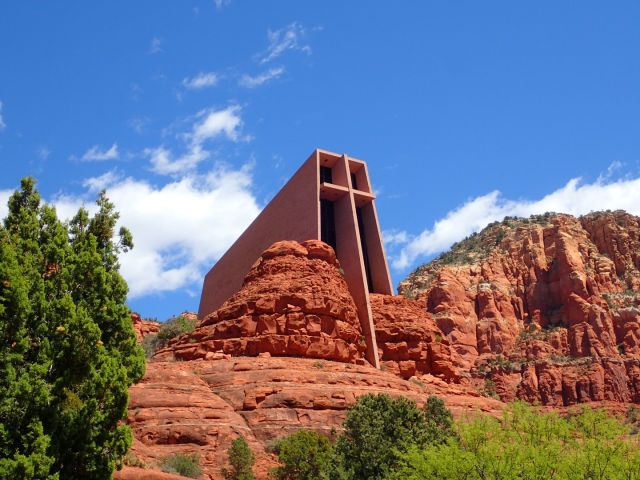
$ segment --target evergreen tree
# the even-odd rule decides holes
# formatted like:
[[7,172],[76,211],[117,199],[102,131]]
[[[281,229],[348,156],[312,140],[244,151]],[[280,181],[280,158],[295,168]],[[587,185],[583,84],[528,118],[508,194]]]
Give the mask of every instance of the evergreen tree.
[[228,450],[228,457],[230,468],[222,468],[221,473],[226,480],[254,480],[255,478],[252,468],[255,462],[255,458],[249,446],[243,437],[238,437],[233,441],[231,446]]
[[129,427],[120,424],[126,414],[129,386],[144,374],[144,354],[137,344],[126,304],[127,285],[119,274],[118,254],[133,247],[130,232],[120,229],[118,243],[113,240],[118,215],[103,191],[98,198],[98,212],[92,217],[82,208],[68,225],[59,221],[54,208],[42,204],[33,179],[26,177],[9,202],[9,213],[0,230],[0,479],[105,479],[110,477],[132,442]]
[[374,395],[368,394],[359,398],[357,403],[348,411],[343,425],[344,431],[338,439],[334,449],[336,456],[331,477],[335,479],[375,480],[387,478],[395,468],[400,453],[405,452],[412,445],[425,446],[429,441],[424,413],[420,411],[415,403],[403,397],[393,398],[385,394]]
[[327,437],[316,432],[308,430],[300,430],[279,440],[276,446],[279,461],[281,465],[271,470],[270,476],[280,480],[328,480],[327,471],[332,459],[332,445]]
[[435,396],[429,396],[424,407],[426,425],[427,443],[432,444],[441,444],[452,438],[456,438],[453,416],[451,412],[447,409],[443,401],[439,398]]

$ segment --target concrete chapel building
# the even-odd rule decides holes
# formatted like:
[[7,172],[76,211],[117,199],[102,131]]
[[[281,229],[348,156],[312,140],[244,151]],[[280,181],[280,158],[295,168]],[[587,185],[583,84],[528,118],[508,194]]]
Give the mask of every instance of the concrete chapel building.
[[294,240],[300,242],[311,239],[321,240],[333,247],[344,271],[345,279],[358,310],[358,315],[367,346],[366,357],[372,365],[379,367],[376,339],[369,298],[369,293],[394,294],[391,282],[367,167],[365,162],[348,156],[317,149],[311,155],[251,224],[205,276],[198,315],[201,319],[221,306],[223,302],[241,288],[244,278],[255,261],[265,249],[275,242],[283,240]]

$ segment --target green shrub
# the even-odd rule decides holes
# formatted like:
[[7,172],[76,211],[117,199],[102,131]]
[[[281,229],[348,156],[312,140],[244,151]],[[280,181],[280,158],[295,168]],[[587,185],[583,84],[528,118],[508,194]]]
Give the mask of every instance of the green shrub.
[[123,460],[124,465],[141,468],[148,468],[148,465],[143,461],[136,456],[133,452],[129,451],[125,456]]
[[254,475],[252,469],[253,465],[255,462],[255,458],[246,441],[243,437],[239,437],[233,441],[231,446],[228,451],[228,458],[230,469],[222,468],[221,472],[225,480],[254,480]]
[[419,480],[435,478],[442,480],[472,480],[493,479],[510,480],[529,479],[570,480],[616,480],[640,478],[640,445],[637,438],[628,436],[627,428],[614,418],[604,412],[586,408],[578,413],[565,418],[553,413],[539,413],[530,406],[520,402],[510,406],[500,419],[484,416],[458,424],[459,440],[451,439],[441,444],[432,444],[421,448],[414,446],[401,456],[399,467],[390,478],[406,480]]
[[452,414],[445,406],[444,402],[439,398],[435,396],[430,396],[427,400],[424,409],[428,444],[442,444],[449,440],[457,437],[454,427],[454,423]]
[[162,470],[168,473],[173,473],[192,478],[198,478],[202,473],[199,456],[197,453],[187,454],[181,453],[178,453],[165,457],[160,464]]
[[181,316],[171,318],[162,324],[157,334],[150,334],[145,336],[142,342],[142,346],[148,359],[158,350],[165,347],[170,340],[183,334],[192,332],[196,328],[197,321]]
[[163,323],[157,334],[157,340],[164,345],[170,340],[185,333],[189,333],[193,331],[197,323],[195,319],[192,320],[182,316],[178,316],[170,319]]
[[155,352],[159,347],[157,336],[157,334],[149,334],[145,336],[142,341],[141,344],[144,350],[146,358],[151,358]]
[[418,409],[415,403],[403,397],[393,398],[385,394],[375,395],[369,394],[360,397],[357,403],[347,412],[344,424],[344,431],[339,437],[334,448],[336,456],[331,478],[367,479],[372,480],[386,478],[396,466],[399,453],[406,451],[411,444],[425,446],[429,439],[424,413]]
[[332,451],[332,445],[328,438],[315,432],[306,430],[300,430],[295,433],[281,439],[277,443],[275,449],[281,465],[270,471],[270,476],[282,480],[327,480],[327,468],[331,461]]

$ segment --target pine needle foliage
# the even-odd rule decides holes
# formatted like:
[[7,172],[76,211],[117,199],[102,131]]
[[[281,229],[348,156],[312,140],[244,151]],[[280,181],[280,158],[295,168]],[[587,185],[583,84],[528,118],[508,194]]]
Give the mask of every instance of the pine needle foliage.
[[131,443],[130,429],[121,422],[127,411],[128,387],[144,374],[144,353],[137,344],[126,303],[127,285],[119,273],[118,254],[134,247],[129,230],[122,228],[114,241],[118,213],[103,191],[97,199],[97,213],[92,216],[81,208],[69,223],[59,221],[54,207],[43,205],[33,178],[25,178],[9,201],[9,212],[0,228],[0,479],[108,479],[121,462]]
[[255,462],[255,458],[249,446],[243,437],[238,437],[233,441],[231,446],[228,451],[228,459],[230,468],[223,468],[221,473],[226,480],[254,480],[255,478],[252,468]]

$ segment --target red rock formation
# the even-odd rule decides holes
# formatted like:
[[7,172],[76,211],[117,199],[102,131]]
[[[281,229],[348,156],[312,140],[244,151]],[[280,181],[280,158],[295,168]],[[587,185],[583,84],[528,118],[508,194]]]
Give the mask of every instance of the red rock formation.
[[421,405],[431,393],[439,395],[457,416],[470,412],[499,413],[504,405],[500,402],[483,396],[461,386],[452,386],[430,375],[406,381],[389,372],[377,370],[371,366],[312,359],[261,357],[236,357],[211,361],[167,362],[150,362],[143,381],[131,387],[128,420],[134,434],[132,453],[135,458],[148,466],[148,477],[141,476],[141,469],[128,467],[117,475],[122,480],[134,480],[140,478],[164,479],[157,470],[163,457],[179,452],[199,454],[206,478],[221,479],[220,468],[226,464],[228,447],[237,436],[243,435],[257,458],[256,478],[267,478],[267,469],[275,464],[276,459],[265,450],[269,441],[302,428],[312,429],[330,435],[333,428],[340,430],[347,408],[355,403],[359,396],[368,393],[385,393],[395,396],[406,396]]
[[277,242],[264,252],[246,276],[242,288],[217,310],[202,321],[194,332],[172,341],[166,349],[157,352],[156,359],[171,359],[190,360],[200,358],[212,358],[212,355],[255,356],[261,353],[268,353],[275,356],[292,356],[334,360],[354,363],[362,360],[365,344],[362,336],[354,302],[339,269],[339,265],[332,248],[319,241],[310,240],[301,244],[290,241]]
[[418,269],[399,286],[402,293],[419,298],[451,345],[453,362],[466,377],[480,389],[508,400],[516,398],[558,406],[591,401],[640,402],[640,219],[620,211],[592,214],[579,218],[558,214],[521,219],[507,219],[460,243],[439,259]]
[[385,369],[406,379],[423,374],[432,374],[450,382],[460,379],[457,369],[452,363],[450,347],[442,332],[436,324],[432,315],[424,310],[424,306],[419,302],[413,301],[401,296],[392,296],[371,294],[371,305],[381,364]]
[[152,334],[156,334],[159,330],[161,324],[158,322],[147,320],[142,319],[138,313],[132,312],[131,317],[136,337],[139,342],[147,335]]

